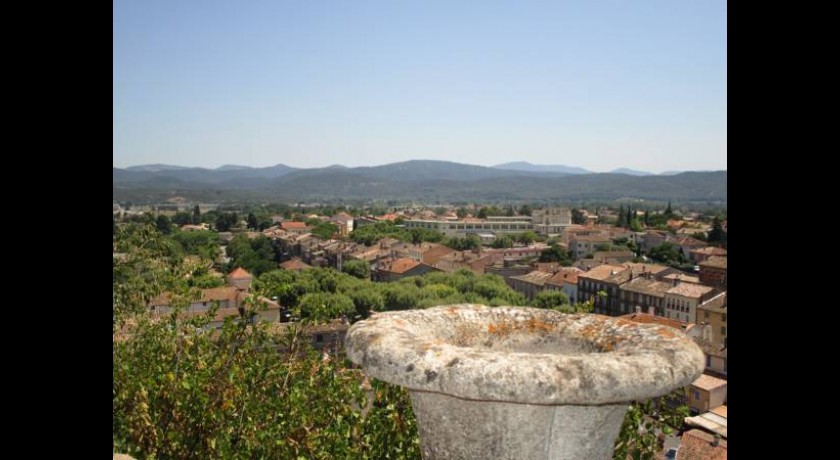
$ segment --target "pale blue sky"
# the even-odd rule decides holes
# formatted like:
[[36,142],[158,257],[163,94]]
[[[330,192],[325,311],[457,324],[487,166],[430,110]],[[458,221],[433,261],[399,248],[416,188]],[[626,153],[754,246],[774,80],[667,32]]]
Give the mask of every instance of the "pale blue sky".
[[117,167],[154,163],[210,167],[226,164],[265,166],[281,163],[296,167],[376,165],[411,159],[437,159],[489,166],[510,161],[578,166],[599,172],[624,167],[650,171],[727,169],[726,2],[714,0],[576,1],[309,1],[115,0],[113,26],[113,165]]

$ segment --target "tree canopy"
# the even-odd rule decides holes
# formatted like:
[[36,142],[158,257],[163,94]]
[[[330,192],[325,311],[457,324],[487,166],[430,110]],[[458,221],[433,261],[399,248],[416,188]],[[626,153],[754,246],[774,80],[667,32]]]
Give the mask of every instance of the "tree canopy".
[[[360,320],[373,311],[407,309],[466,302],[497,306],[534,304],[563,311],[591,311],[591,303],[571,306],[560,291],[541,293],[531,302],[509,288],[501,277],[462,270],[451,273],[436,272],[391,283],[375,283],[330,269],[314,268],[299,272],[272,269],[258,275],[251,287],[254,294],[243,306],[245,319],[266,306],[259,298],[276,296],[282,305],[294,308],[303,321],[281,325],[228,317],[218,330],[207,327],[217,311],[213,307],[204,315],[188,316],[177,310],[164,317],[151,316],[146,309],[149,300],[162,292],[193,299],[197,286],[188,285],[195,275],[207,276],[205,269],[184,264],[184,248],[202,246],[188,237],[181,243],[174,237],[163,237],[152,221],[116,226],[113,239],[114,263],[112,429],[112,449],[139,458],[212,459],[281,458],[395,458],[420,459],[417,423],[406,390],[365,376],[340,354],[326,355],[313,349],[306,333],[316,324],[344,314]],[[677,430],[687,412],[685,406],[661,399],[631,404],[616,444],[615,459],[652,458],[660,449],[655,434],[657,429]],[[231,244],[237,257],[265,250],[264,242],[237,236]]]

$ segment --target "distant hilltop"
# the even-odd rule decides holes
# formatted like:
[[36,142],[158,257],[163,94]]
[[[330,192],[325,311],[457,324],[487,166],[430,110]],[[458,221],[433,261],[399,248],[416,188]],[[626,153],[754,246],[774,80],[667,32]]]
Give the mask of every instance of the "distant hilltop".
[[[123,169],[130,171],[154,172],[193,170],[208,171],[252,171],[259,170],[281,172],[279,175],[292,170],[311,169],[315,170],[334,169],[353,169],[346,166],[337,164],[319,168],[296,168],[281,164],[270,167],[256,167],[241,165],[232,165],[228,164],[213,168],[191,167],[161,164],[129,166]],[[597,174],[584,168],[564,165],[546,165],[534,164],[524,161],[505,163],[493,166],[490,168],[513,171],[547,173],[578,174]],[[615,174],[624,174],[638,176],[647,176],[656,175],[655,173],[627,168],[618,168],[608,172]],[[690,171],[670,170],[658,174],[663,176],[672,175]],[[433,160],[413,160],[405,163],[421,161],[435,161]],[[694,171],[698,172],[709,172],[707,171]]]
[[525,162],[510,163],[489,167],[434,160],[412,160],[377,166],[351,168],[337,165],[321,168],[296,168],[281,164],[268,167],[255,167],[228,165],[213,169],[156,164],[113,169],[113,192],[115,200],[130,200],[136,202],[153,202],[176,195],[198,200],[224,201],[259,200],[292,201],[305,200],[359,200],[363,201],[420,200],[431,202],[471,201],[475,202],[512,201],[610,201],[622,198],[645,200],[669,200],[726,203],[726,171],[700,172],[670,172],[659,175],[623,168],[607,173],[596,173],[580,168],[558,165],[535,165]]

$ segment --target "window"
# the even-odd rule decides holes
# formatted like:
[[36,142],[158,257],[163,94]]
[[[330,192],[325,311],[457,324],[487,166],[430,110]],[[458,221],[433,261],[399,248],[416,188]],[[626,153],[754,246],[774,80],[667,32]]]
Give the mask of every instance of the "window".
[[700,392],[698,390],[694,390],[694,399],[698,400],[701,399]]
[[324,340],[324,338],[322,334],[317,334],[316,337],[316,343],[322,343]]
[[721,326],[720,331],[722,336],[726,336],[727,335],[726,330],[726,326]]
[[710,312],[706,311],[704,313],[704,319],[709,319],[709,313]]
[[722,314],[722,321],[725,322],[727,321],[727,317],[726,314]]
[[711,367],[711,355],[706,355],[706,367],[709,368]]

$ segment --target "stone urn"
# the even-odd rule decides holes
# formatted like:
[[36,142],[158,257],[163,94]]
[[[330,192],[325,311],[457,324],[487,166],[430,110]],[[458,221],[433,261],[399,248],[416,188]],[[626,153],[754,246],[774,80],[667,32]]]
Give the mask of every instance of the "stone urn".
[[659,396],[692,383],[702,372],[705,360],[702,350],[682,332],[668,327],[591,314],[565,314],[555,311],[521,307],[492,307],[464,304],[417,310],[379,313],[350,327],[345,340],[349,359],[363,368],[367,375],[408,388],[418,424],[423,459],[610,459],[629,402]]

